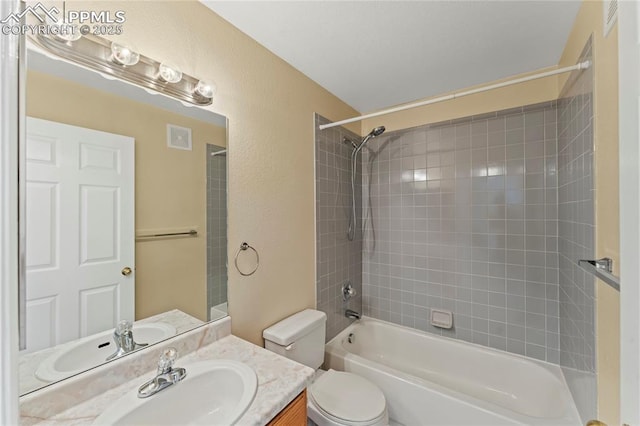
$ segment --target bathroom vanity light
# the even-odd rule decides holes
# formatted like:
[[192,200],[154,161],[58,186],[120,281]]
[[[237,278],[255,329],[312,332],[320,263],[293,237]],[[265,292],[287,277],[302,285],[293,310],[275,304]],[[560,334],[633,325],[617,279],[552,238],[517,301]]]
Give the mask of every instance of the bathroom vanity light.
[[160,62],[139,53],[132,47],[122,43],[112,42],[101,37],[90,34],[77,37],[79,31],[68,31],[61,35],[49,35],[40,34],[29,37],[37,46],[52,54],[107,75],[119,78],[189,103],[202,106],[211,104],[216,91],[216,86],[210,81],[198,79],[184,73],[175,66],[167,62]]
[[173,66],[163,63],[159,64],[159,75],[161,79],[169,83],[177,83],[182,80],[183,73],[177,68]]
[[205,98],[213,98],[214,95],[216,91],[216,87],[214,84],[201,80],[199,80],[194,90],[197,94]]
[[131,47],[114,42],[111,42],[111,53],[112,51],[111,59],[118,64],[126,66],[132,66],[138,63],[140,59],[140,55]]
[[67,23],[62,20],[54,20],[47,16],[46,18],[47,24],[58,29],[54,36],[56,38],[61,40],[65,42],[76,41],[82,37],[82,35],[77,25]]

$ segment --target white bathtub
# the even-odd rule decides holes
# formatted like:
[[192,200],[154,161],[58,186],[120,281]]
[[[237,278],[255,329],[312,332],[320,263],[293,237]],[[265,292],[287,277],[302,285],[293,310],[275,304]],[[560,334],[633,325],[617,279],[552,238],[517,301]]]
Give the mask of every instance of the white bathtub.
[[[390,417],[395,421],[409,426],[429,425],[581,425],[580,419],[559,366],[468,343],[433,335],[397,325],[363,317],[326,344],[325,368],[352,372],[368,378],[382,389],[387,400]],[[350,333],[354,337],[351,344],[348,340]]]

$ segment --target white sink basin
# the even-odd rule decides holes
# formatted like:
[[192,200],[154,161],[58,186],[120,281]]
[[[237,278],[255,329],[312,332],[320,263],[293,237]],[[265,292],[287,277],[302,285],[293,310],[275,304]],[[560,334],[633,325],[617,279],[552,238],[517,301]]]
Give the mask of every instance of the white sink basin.
[[[186,368],[187,374],[183,380],[147,398],[138,398],[137,387],[113,403],[94,421],[93,425],[232,425],[243,415],[255,397],[257,386],[257,378],[255,372],[249,367],[241,362],[230,360],[212,360],[184,365],[177,362],[175,366]],[[147,380],[141,379],[140,386]]]
[[[38,367],[35,374],[38,379],[45,381],[57,381],[104,363],[107,358],[116,351],[115,344],[113,340],[113,329],[83,338],[68,344],[61,345],[60,349],[44,360]],[[140,344],[145,343],[152,344],[175,335],[176,331],[175,327],[164,323],[143,323],[133,325],[133,333],[135,341]]]

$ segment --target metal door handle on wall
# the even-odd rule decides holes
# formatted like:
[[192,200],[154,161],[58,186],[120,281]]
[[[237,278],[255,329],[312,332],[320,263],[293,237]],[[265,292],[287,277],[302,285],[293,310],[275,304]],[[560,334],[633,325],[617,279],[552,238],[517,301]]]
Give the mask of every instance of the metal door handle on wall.
[[[243,276],[249,276],[254,274],[257,270],[259,266],[259,255],[256,249],[250,245],[246,242],[243,242],[240,247],[236,253],[234,261],[237,271]],[[238,264],[238,258],[240,253],[248,249],[252,249],[256,256],[256,265],[254,269],[250,272],[246,273],[241,270]]]

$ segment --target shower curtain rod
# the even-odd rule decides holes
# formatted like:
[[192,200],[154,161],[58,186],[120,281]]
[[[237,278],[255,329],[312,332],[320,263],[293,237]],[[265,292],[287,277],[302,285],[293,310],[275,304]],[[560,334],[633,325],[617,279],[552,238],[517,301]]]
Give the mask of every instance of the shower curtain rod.
[[408,104],[380,111],[327,124],[319,125],[319,129],[322,130],[366,119],[419,107],[470,95],[513,85],[529,81],[569,72],[576,70],[581,70],[588,69],[591,65],[591,61],[587,60],[578,64],[521,78],[511,80],[479,88],[447,95],[432,99],[415,103]]

